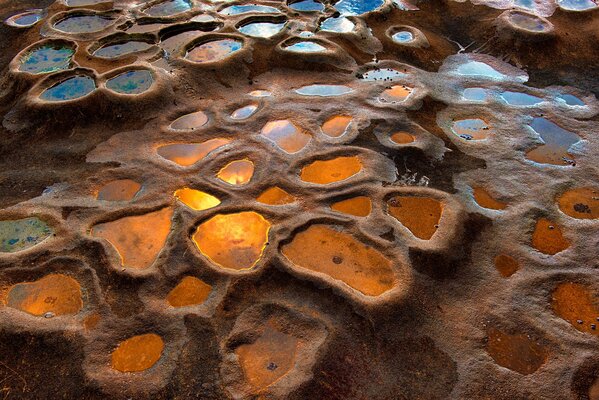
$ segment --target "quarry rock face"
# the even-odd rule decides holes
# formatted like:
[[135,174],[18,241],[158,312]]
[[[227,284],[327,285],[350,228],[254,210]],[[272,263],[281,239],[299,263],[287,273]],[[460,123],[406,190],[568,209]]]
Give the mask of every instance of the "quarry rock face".
[[599,400],[599,198],[598,5],[590,0],[468,0],[302,0],[298,1],[128,0],[0,1],[0,67],[0,393],[4,399],[76,398],[81,399],[556,399]]

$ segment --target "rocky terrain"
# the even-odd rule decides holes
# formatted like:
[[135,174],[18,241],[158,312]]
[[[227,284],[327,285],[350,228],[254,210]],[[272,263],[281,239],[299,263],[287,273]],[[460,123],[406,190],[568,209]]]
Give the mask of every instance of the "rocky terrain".
[[599,6],[591,0],[303,0],[299,1],[129,0],[0,0],[0,221],[0,399],[385,399],[599,400],[599,168],[599,61]]

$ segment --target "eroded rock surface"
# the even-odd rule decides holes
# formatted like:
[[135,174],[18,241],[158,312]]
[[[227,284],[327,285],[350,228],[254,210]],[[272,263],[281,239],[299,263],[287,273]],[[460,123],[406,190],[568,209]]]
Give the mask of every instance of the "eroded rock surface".
[[297,1],[143,0],[0,0],[0,122],[0,397],[7,399],[79,398],[84,399],[490,399],[599,399],[599,257],[599,133],[597,4],[590,0],[446,0],[301,0]]

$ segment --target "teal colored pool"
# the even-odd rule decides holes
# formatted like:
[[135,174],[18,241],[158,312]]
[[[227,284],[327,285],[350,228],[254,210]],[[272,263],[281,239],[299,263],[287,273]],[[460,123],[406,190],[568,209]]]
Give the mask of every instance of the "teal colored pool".
[[92,92],[96,87],[94,80],[91,77],[83,75],[78,75],[67,79],[47,89],[41,94],[40,99],[48,101],[65,101],[80,98]]
[[152,86],[154,80],[150,71],[144,70],[132,70],[120,74],[110,79],[106,82],[106,87],[111,90],[123,94],[139,94],[145,92]]
[[23,56],[19,67],[19,71],[35,74],[40,74],[54,72],[69,69],[72,64],[72,58],[74,54],[74,49],[70,47],[67,47],[62,44],[45,44],[32,50]]
[[45,240],[53,234],[53,230],[43,221],[36,217],[32,217],[21,219],[0,221],[0,253],[11,253],[27,249],[39,244]]
[[102,47],[96,50],[93,54],[94,56],[104,58],[115,58],[130,54],[147,50],[152,47],[152,44],[140,41],[127,41],[127,42],[111,44]]

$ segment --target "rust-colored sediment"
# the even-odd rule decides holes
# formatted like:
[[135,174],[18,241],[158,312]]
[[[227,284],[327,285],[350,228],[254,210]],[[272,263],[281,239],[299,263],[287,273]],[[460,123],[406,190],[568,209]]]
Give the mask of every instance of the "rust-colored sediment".
[[259,260],[267,244],[269,231],[271,224],[261,215],[255,212],[244,212],[235,214],[217,215],[200,225],[193,236],[193,240],[198,249],[213,263],[225,269],[240,270],[252,268]]
[[275,382],[282,377],[292,369],[295,361],[296,353],[298,344],[298,340],[291,335],[280,332],[270,324],[266,324],[263,332],[259,338],[252,344],[244,344],[237,348],[235,352],[238,358],[244,374],[247,378],[251,386],[257,391],[264,389]]
[[561,211],[571,217],[579,219],[595,219],[599,218],[599,189],[591,188],[577,188],[564,192],[558,199],[558,204]]
[[545,218],[542,218],[537,221],[532,237],[532,246],[539,251],[546,254],[554,255],[565,250],[570,247],[570,242],[563,236],[562,228],[553,222]]
[[332,204],[331,209],[339,212],[356,216],[363,217],[368,216],[371,212],[372,208],[372,204],[371,200],[367,197],[363,196],[356,197],[340,201]]
[[503,202],[499,201],[492,197],[490,193],[483,188],[479,187],[474,187],[473,190],[475,200],[481,207],[489,209],[498,210],[502,210],[506,208],[507,204]]
[[270,205],[283,205],[292,203],[297,199],[288,193],[284,190],[276,186],[273,187],[269,188],[260,194],[256,199],[258,202]]
[[170,291],[166,299],[169,304],[174,307],[182,307],[200,304],[206,300],[212,290],[212,286],[195,277],[190,276],[186,276]]
[[50,274],[36,281],[16,284],[8,290],[6,301],[7,306],[26,312],[35,316],[43,316],[49,313],[51,315],[62,315],[75,314],[79,312],[83,306],[82,294],[80,284],[74,279],[68,276],[60,274]]
[[539,369],[547,360],[547,352],[546,348],[537,342],[527,334],[508,334],[492,327],[488,332],[488,337],[487,350],[490,356],[501,366],[517,372],[523,375],[528,375],[533,373]]
[[112,360],[111,363],[112,368],[121,372],[138,372],[146,370],[152,367],[161,357],[164,347],[164,343],[160,335],[149,333],[132,337],[121,342],[111,355]]
[[348,179],[361,171],[363,166],[360,160],[357,156],[353,156],[349,157],[339,157],[328,160],[317,160],[301,169],[300,177],[303,181],[315,184],[324,185],[334,183]]
[[443,209],[441,202],[435,199],[422,197],[400,196],[395,196],[387,202],[389,213],[406,227],[417,237],[426,240],[430,240],[437,230]]
[[301,270],[307,270],[327,275],[334,279],[342,282],[368,296],[378,296],[393,288],[395,280],[391,266],[391,261],[375,250],[361,243],[349,235],[327,226],[319,225],[313,225],[303,232],[297,233],[292,242],[282,247],[282,253],[297,267]]
[[570,323],[573,327],[582,332],[590,333],[595,335],[598,334],[597,328],[599,321],[599,308],[597,305],[597,298],[590,288],[580,284],[570,282],[566,282],[558,285],[552,294],[552,307],[557,315]]
[[120,257],[122,266],[128,268],[145,269],[151,266],[163,247],[171,228],[171,218],[174,211],[168,207],[161,210],[138,216],[128,216],[114,221],[102,223],[92,227],[91,234],[96,237],[104,239],[114,247]]
[[499,272],[503,277],[508,278],[520,269],[520,264],[517,259],[511,256],[504,254],[498,254],[494,259],[495,266]]

